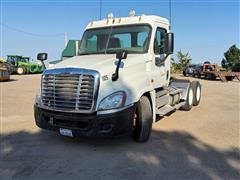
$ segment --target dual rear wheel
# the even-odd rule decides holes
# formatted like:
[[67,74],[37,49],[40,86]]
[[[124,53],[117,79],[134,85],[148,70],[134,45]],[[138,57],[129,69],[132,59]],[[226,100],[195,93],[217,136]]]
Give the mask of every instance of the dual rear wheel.
[[[146,142],[149,138],[151,134],[152,129],[153,115],[153,114],[150,101],[149,101],[148,97],[144,96],[142,96],[137,104],[136,110],[134,116],[133,122],[132,137],[135,141],[140,142]],[[201,97],[201,86],[199,82],[198,81],[195,81],[191,82],[188,89],[186,103],[181,109],[187,111],[191,110],[192,106],[196,106],[199,104]]]
[[199,82],[197,81],[193,81],[189,84],[189,88],[187,94],[186,103],[185,105],[181,107],[181,109],[187,111],[191,110],[192,106],[196,106],[200,103],[201,97],[201,86]]

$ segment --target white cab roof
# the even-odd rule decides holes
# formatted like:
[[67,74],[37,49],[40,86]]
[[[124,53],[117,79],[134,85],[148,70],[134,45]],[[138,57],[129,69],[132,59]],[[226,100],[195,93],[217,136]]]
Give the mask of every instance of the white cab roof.
[[162,17],[151,15],[142,15],[142,16],[124,17],[117,18],[105,19],[102,20],[89,22],[89,23],[86,28],[87,29],[97,28],[102,27],[117,26],[122,25],[139,24],[147,24],[145,23],[152,25],[157,22],[160,23],[167,25],[169,25],[169,23],[168,19]]

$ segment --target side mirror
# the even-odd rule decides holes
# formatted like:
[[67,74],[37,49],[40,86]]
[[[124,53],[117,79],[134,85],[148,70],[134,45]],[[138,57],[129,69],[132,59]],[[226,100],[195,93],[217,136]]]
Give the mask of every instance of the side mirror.
[[122,59],[120,60],[125,59],[127,58],[127,51],[120,51],[116,53],[116,59],[120,59],[118,60]]
[[174,50],[174,34],[172,33],[167,33],[165,37],[165,44],[164,53],[168,55],[171,54],[173,54]]
[[46,70],[46,66],[44,62],[46,59],[47,61],[48,54],[46,53],[38,53],[37,56],[37,60],[40,60],[42,64],[44,70],[45,68]]
[[37,60],[43,61],[47,60],[48,54],[46,53],[38,53],[37,58]]

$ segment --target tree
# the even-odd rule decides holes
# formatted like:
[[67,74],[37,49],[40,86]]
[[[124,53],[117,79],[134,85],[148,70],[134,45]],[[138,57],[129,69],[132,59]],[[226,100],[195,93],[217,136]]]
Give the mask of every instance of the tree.
[[189,65],[192,59],[191,58],[189,54],[190,53],[183,53],[182,51],[178,51],[177,54],[178,62],[174,62],[176,61],[172,58],[171,60],[172,64],[172,70],[173,72],[182,71]]
[[188,65],[189,65],[192,59],[191,58],[189,54],[189,53],[184,54],[182,51],[178,51],[177,54],[178,59],[181,69],[182,70],[186,68],[187,66]]
[[223,68],[227,68],[226,69],[238,72],[240,72],[240,49],[235,46],[237,45],[234,45],[230,47],[224,54],[225,58],[223,58],[221,63]]
[[181,69],[180,65],[178,62],[177,64],[174,58],[171,58],[171,73],[180,73]]

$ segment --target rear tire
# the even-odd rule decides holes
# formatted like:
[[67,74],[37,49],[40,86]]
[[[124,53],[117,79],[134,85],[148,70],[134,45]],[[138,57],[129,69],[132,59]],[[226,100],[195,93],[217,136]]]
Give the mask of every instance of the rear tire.
[[189,88],[187,94],[186,104],[180,108],[182,109],[180,110],[189,111],[190,111],[192,107],[193,103],[194,92],[193,91],[193,87],[192,83],[190,83]]
[[216,80],[216,76],[213,74],[211,74],[211,80]]
[[201,98],[201,86],[199,82],[200,81],[193,81],[192,84],[194,97],[193,95],[193,106],[197,106],[200,102]]
[[187,75],[185,71],[183,71],[183,76],[186,76]]
[[229,81],[234,81],[232,80],[236,77],[232,76],[226,76],[226,80]]
[[152,128],[152,124],[153,116],[150,102],[146,96],[143,96],[143,98],[142,96],[137,104],[137,107],[135,112],[133,126],[132,137],[135,141],[140,142],[147,142],[151,134]]
[[17,67],[16,71],[18,75],[22,75],[26,73],[26,68],[22,66],[18,66],[20,67]]

